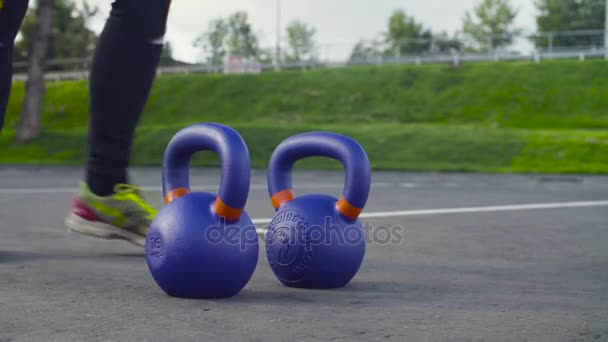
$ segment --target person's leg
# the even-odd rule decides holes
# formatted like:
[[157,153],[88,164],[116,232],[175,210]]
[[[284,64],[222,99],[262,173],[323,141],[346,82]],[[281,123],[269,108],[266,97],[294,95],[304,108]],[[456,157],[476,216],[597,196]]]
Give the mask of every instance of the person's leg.
[[12,67],[13,59],[14,41],[19,31],[23,19],[28,7],[28,0],[0,0],[0,132],[2,131],[5,113],[11,89],[12,81]]
[[155,213],[154,209],[145,203],[140,193],[135,187],[128,185],[128,168],[132,144],[137,123],[147,101],[156,73],[162,49],[170,0],[115,0],[109,18],[99,39],[92,65],[90,81],[90,114],[86,171],[86,179],[76,200],[74,210],[66,222],[69,228],[79,232],[106,238],[121,237],[141,245],[145,242],[144,237],[149,224]]
[[169,4],[168,0],[119,0],[114,3],[111,15],[103,32],[100,37],[92,67],[90,83],[90,118],[86,180],[93,192],[101,197],[114,193],[114,185],[128,183],[127,171],[132,143],[136,125],[146,103],[155,76],[161,53],[167,13]]

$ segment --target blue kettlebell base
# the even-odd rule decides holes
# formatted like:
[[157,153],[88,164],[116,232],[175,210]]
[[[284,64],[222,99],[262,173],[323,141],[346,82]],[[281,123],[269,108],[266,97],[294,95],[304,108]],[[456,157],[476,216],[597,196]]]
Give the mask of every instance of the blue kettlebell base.
[[151,226],[146,240],[146,258],[148,267],[155,281],[167,295],[178,298],[195,299],[209,299],[228,298],[236,295],[244,288],[251,278],[257,265],[259,250],[257,233],[248,215],[244,212],[237,222],[228,222],[217,216],[211,209],[217,195],[206,193],[191,193],[173,201],[161,209]]
[[266,238],[266,257],[273,272],[280,282],[289,287],[307,289],[333,289],[345,287],[356,275],[363,261],[365,252],[365,235],[359,220],[351,220],[341,215],[336,208],[337,198],[325,195],[305,195],[296,198],[281,206],[270,225]]

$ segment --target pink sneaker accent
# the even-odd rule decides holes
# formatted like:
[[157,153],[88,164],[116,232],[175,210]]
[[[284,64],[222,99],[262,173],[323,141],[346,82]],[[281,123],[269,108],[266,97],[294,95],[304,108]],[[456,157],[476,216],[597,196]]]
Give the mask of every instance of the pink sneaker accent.
[[78,216],[86,220],[98,222],[102,220],[90,209],[83,203],[79,201],[79,200],[75,198],[73,202],[73,213]]

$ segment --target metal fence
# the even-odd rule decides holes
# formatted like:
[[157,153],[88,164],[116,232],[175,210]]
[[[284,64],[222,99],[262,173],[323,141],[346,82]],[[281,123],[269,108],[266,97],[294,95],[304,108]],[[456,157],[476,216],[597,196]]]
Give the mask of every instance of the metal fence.
[[[608,49],[604,46],[608,32],[601,30],[546,32],[523,33],[511,36],[488,36],[483,39],[475,39],[465,36],[423,39],[406,39],[396,43],[375,39],[365,41],[328,44],[319,44],[308,59],[295,62],[275,61],[262,64],[261,72],[281,70],[307,70],[317,68],[335,68],[353,65],[421,64],[434,63],[449,63],[455,65],[470,62],[532,61],[538,63],[546,60],[565,59],[573,59],[584,61],[591,59],[608,59]],[[55,60],[47,62],[46,79],[54,81],[84,79],[88,78],[91,59],[87,58]],[[180,63],[180,65],[159,66],[158,74],[226,73],[225,65],[190,64]],[[13,81],[24,81],[26,77],[27,62],[14,63],[15,76]],[[353,49],[357,43],[368,48],[363,54],[353,55]]]

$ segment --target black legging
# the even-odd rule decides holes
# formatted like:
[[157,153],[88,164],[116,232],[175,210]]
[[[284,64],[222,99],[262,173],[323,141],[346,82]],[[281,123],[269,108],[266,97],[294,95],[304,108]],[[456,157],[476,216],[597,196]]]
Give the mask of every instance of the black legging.
[[[115,184],[128,182],[128,168],[132,143],[137,123],[147,101],[154,79],[160,58],[170,4],[170,0],[115,0],[112,4],[112,10],[99,39],[90,75],[90,114],[88,144],[88,156],[86,164],[86,180],[93,192],[101,196],[112,194]],[[28,0],[0,0],[5,3],[0,11],[0,76],[0,129],[1,129],[12,80],[12,54],[15,37],[27,8]]]
[[92,191],[98,195],[103,196],[111,194],[115,185],[128,182],[128,167],[132,143],[137,123],[147,101],[156,73],[162,49],[162,39],[165,33],[167,17],[171,0],[114,0],[109,18],[99,39],[92,67],[90,81],[90,115],[88,145],[88,157],[86,167],[86,180]]
[[12,69],[13,59],[14,41],[16,36],[19,31],[22,22],[28,7],[28,0],[0,0],[1,5],[0,10],[0,133],[4,124],[4,117],[10,94],[12,82]]

